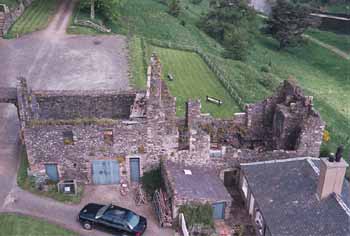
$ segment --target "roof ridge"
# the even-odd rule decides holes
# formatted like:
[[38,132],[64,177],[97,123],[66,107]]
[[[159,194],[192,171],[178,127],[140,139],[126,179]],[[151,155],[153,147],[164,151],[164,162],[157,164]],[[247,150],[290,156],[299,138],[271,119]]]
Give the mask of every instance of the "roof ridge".
[[350,209],[341,197],[340,195],[334,193],[335,198],[338,203],[346,213],[350,218]]
[[265,164],[270,164],[286,162],[296,161],[305,160],[319,160],[319,158],[311,157],[295,157],[297,158],[280,159],[271,160],[267,161],[262,161],[246,163],[241,163],[241,166],[258,165]]

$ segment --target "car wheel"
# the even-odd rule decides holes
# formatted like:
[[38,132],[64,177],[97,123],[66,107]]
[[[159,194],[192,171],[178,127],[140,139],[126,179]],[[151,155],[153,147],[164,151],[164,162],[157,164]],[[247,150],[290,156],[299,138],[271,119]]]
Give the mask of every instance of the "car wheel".
[[86,221],[86,222],[83,223],[83,228],[87,230],[92,230],[92,226],[91,222]]

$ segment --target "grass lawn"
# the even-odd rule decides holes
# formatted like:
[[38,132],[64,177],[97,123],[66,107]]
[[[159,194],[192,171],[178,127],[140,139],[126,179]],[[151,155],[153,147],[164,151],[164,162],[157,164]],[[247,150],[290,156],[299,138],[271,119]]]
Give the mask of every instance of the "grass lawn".
[[29,176],[28,177],[27,170],[29,166],[28,159],[26,153],[25,146],[21,145],[19,153],[20,164],[19,169],[17,175],[17,182],[18,186],[25,190],[29,191],[35,194],[51,198],[61,202],[68,203],[76,204],[80,203],[83,192],[83,189],[80,185],[78,188],[78,194],[74,196],[70,196],[62,193],[57,192],[57,188],[55,183],[49,186],[49,191],[46,192],[37,190],[35,187],[34,179]]
[[12,214],[0,214],[0,236],[73,236],[78,235],[73,232],[67,230],[55,225],[51,224],[46,221],[37,219],[30,217]]
[[133,37],[128,41],[129,53],[130,57],[129,57],[131,69],[132,71],[132,77],[131,82],[134,87],[138,89],[145,89],[147,81],[146,80],[146,75],[147,65],[145,61],[146,59],[144,54],[143,45],[144,43],[142,39],[137,37]]
[[[170,89],[171,93],[176,96],[177,108],[177,114],[183,116],[185,113],[185,103],[189,98],[196,99],[201,99],[202,105],[202,112],[206,113],[210,113],[215,117],[231,117],[235,112],[239,112],[240,110],[226,90],[201,58],[200,56],[195,53],[163,48],[157,47],[151,47],[151,52],[155,52],[159,56],[163,66],[163,77]],[[223,101],[223,105],[219,106],[218,105],[206,102],[206,95],[215,97]],[[174,80],[170,81],[166,78],[168,73],[173,74]]]
[[316,29],[311,29],[307,31],[307,34],[321,41],[337,48],[343,51],[348,54],[350,54],[350,35],[335,34],[335,33],[327,31],[323,31]]
[[327,5],[326,4],[326,8],[327,12],[334,13],[339,13],[346,14],[350,15],[350,2],[346,3],[331,3]]
[[48,25],[50,18],[55,10],[57,5],[57,0],[35,0],[25,11],[22,16],[17,19],[17,20],[12,26],[6,36],[8,38],[12,38],[36,31],[44,28]]

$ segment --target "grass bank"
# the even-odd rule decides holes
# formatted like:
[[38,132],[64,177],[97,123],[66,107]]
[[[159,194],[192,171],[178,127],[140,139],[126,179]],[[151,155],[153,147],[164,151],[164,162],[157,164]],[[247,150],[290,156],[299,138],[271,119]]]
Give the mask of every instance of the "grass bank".
[[46,221],[37,219],[31,217],[13,214],[0,214],[0,236],[59,236],[74,236],[78,235],[71,231],[69,231],[58,226],[51,224]]
[[35,0],[25,11],[22,16],[18,18],[16,22],[12,25],[9,31],[5,37],[8,38],[14,38],[29,33],[43,29],[48,25],[49,21],[53,14],[53,13],[57,7],[57,0]]
[[17,182],[18,186],[25,190],[41,196],[48,197],[61,202],[65,203],[69,203],[76,204],[80,203],[83,192],[83,189],[80,185],[78,188],[78,194],[74,196],[67,195],[62,193],[57,192],[57,187],[55,183],[54,183],[50,185],[49,184],[48,191],[39,191],[39,190],[35,188],[35,185],[34,178],[30,176],[28,176],[28,171],[27,171],[29,167],[28,159],[26,153],[25,147],[22,145],[20,147],[19,154],[20,164],[19,169],[17,175]]
[[339,49],[350,55],[350,36],[348,35],[335,34],[335,33],[327,31],[323,31],[316,29],[311,29],[307,31],[307,35],[309,35],[323,42]]

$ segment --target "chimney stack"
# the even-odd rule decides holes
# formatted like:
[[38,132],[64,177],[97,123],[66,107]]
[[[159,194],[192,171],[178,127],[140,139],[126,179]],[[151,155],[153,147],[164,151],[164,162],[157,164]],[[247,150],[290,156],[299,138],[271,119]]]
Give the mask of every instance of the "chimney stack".
[[343,146],[339,146],[336,153],[335,160],[333,156],[329,158],[321,158],[319,180],[317,188],[317,192],[318,196],[321,200],[328,197],[331,193],[341,194],[345,175],[346,169],[349,165],[342,157],[343,153]]

